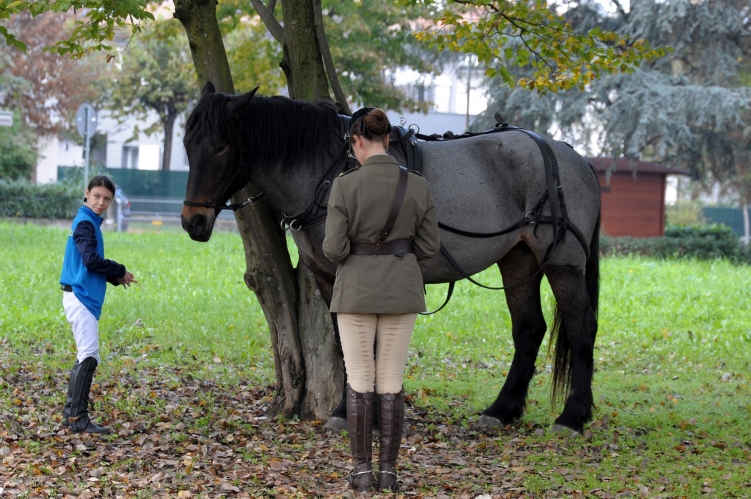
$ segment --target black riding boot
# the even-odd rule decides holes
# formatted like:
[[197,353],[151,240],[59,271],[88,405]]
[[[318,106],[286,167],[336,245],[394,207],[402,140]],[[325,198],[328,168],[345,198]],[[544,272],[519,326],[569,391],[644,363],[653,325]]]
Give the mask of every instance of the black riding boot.
[[391,491],[396,492],[398,489],[396,465],[400,447],[404,420],[404,390],[396,394],[378,394],[380,434],[379,440],[380,444],[379,460],[378,491]]
[[[68,419],[70,416],[71,405],[73,396],[73,383],[69,382],[65,405],[63,410],[62,417],[61,425],[65,427],[69,427],[69,423]],[[73,372],[77,370],[79,363],[77,359],[71,371],[70,376],[73,377]]]
[[74,367],[71,373],[69,391],[72,395],[68,420],[70,430],[76,433],[86,433],[107,434],[111,433],[110,428],[96,424],[89,419],[88,410],[89,395],[94,373],[97,366],[97,360],[92,357],[87,357],[84,361]]
[[351,452],[355,465],[349,477],[349,483],[357,491],[372,491],[375,481],[372,472],[372,433],[374,400],[375,392],[361,393],[356,392],[347,385],[347,421]]

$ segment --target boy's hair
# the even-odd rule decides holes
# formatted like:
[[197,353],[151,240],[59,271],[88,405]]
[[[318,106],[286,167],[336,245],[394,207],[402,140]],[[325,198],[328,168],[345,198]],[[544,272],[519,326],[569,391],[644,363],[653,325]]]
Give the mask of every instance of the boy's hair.
[[98,186],[102,186],[110,190],[113,196],[115,195],[115,189],[116,191],[115,185],[109,177],[102,175],[96,176],[91,179],[88,185],[87,191],[89,191],[94,187]]

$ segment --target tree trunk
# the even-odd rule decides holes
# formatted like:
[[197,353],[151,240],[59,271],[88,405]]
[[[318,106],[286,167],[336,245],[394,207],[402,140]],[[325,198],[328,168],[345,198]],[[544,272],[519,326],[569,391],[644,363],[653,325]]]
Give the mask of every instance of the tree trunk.
[[328,88],[328,82],[322,61],[321,52],[316,34],[315,19],[312,0],[285,0],[282,4],[284,22],[284,34],[283,57],[280,65],[286,76],[290,98],[300,100],[330,99]]
[[[245,283],[256,294],[269,326],[275,362],[277,391],[268,413],[290,417],[297,414],[302,418],[327,419],[341,398],[344,372],[341,356],[336,349],[330,315],[317,287],[312,273],[301,263],[293,270],[287,247],[285,234],[279,227],[278,213],[274,212],[263,197],[257,204],[235,212],[246,255]],[[219,92],[234,93],[232,78],[216,18],[216,2],[207,0],[175,0],[176,16],[186,29],[200,87],[211,80]],[[328,96],[325,73],[323,72],[319,52],[317,59],[320,72],[296,56],[288,65],[292,80],[307,82],[294,92],[290,83],[290,93],[293,98],[312,98]],[[244,200],[259,192],[249,184],[232,198],[233,202]],[[315,39],[312,11],[310,12],[309,34]],[[296,25],[295,16],[291,14],[290,20],[284,26]],[[312,90],[306,88],[310,82],[320,82],[310,86]],[[303,75],[300,80],[295,80],[298,73]],[[295,47],[303,43],[297,40]],[[295,31],[285,29],[285,33]]]
[[163,146],[164,148],[162,162],[162,170],[170,170],[171,166],[171,154],[173,139],[174,124],[177,117],[176,113],[171,112],[167,116],[163,124],[164,132],[165,133]]
[[742,206],[743,213],[744,229],[744,236],[743,240],[745,245],[748,246],[751,240],[751,224],[749,218],[749,204],[745,201]]
[[[344,369],[342,356],[336,344],[331,316],[310,270],[300,261],[297,268],[298,276],[299,301],[298,324],[303,355],[307,369],[306,396],[302,403],[303,417],[325,414],[325,420],[343,397]],[[285,74],[290,98],[301,100],[331,100],[329,93],[329,83],[324,67],[316,27],[313,0],[285,0],[282,5],[284,19],[283,44],[283,58],[280,65]]]

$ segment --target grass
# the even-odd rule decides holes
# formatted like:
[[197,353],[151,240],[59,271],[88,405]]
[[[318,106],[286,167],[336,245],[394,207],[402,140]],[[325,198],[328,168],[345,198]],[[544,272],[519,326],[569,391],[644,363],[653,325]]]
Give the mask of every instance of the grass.
[[[639,495],[640,486],[648,485],[651,497],[751,497],[751,429],[750,369],[751,353],[751,266],[735,266],[725,261],[660,261],[634,257],[603,259],[601,269],[600,323],[595,352],[595,417],[583,437],[562,440],[545,432],[558,414],[550,402],[550,360],[541,354],[530,391],[528,411],[520,425],[492,437],[496,466],[531,467],[516,484],[535,497],[574,497],[578,490],[605,497],[627,489]],[[239,379],[262,386],[274,383],[273,362],[264,316],[242,278],[245,265],[241,240],[235,233],[217,233],[205,244],[192,242],[184,233],[171,232],[106,233],[107,256],[125,264],[141,282],[127,290],[109,288],[100,326],[102,353],[101,379],[115,380],[139,366],[149,366],[141,384],[159,381],[159,365],[185,369],[198,379]],[[444,423],[469,430],[477,413],[493,401],[507,375],[513,352],[509,317],[502,294],[483,290],[461,282],[449,306],[437,315],[420,318],[409,350],[405,387],[418,407],[440,416],[436,430]],[[63,313],[58,280],[67,231],[59,229],[0,223],[0,339],[6,352],[0,360],[0,377],[9,379],[23,366],[31,366],[46,377],[68,369],[76,351]],[[150,412],[157,418],[171,402],[156,398],[147,406],[130,397],[112,398],[117,410]],[[429,307],[442,304],[446,287],[433,285],[428,292]],[[0,389],[0,412],[14,411],[12,394]],[[483,283],[500,284],[498,270],[490,269],[477,276]],[[60,406],[62,393],[42,394],[40,403],[53,407]],[[547,285],[543,285],[543,303],[549,324],[553,301]],[[209,432],[210,417],[196,418],[196,431]],[[203,404],[213,405],[212,391],[199,395]],[[167,389],[178,389],[177,382],[168,382]],[[574,469],[569,476],[560,469]]]

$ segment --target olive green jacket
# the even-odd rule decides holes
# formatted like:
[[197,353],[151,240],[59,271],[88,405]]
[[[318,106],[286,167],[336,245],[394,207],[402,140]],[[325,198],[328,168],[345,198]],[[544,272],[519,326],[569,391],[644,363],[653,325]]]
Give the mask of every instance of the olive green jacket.
[[345,313],[412,313],[425,311],[423,280],[417,261],[435,256],[440,249],[439,234],[435,208],[428,183],[423,177],[415,173],[409,175],[403,204],[391,232],[385,240],[412,239],[414,252],[400,258],[394,255],[350,255],[350,240],[361,242],[376,242],[389,214],[398,180],[399,170],[396,162],[390,155],[371,155],[361,167],[342,174],[334,180],[331,188],[323,249],[326,256],[338,265],[330,311]]

